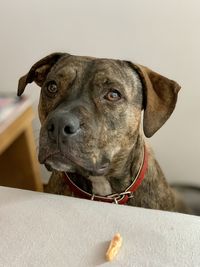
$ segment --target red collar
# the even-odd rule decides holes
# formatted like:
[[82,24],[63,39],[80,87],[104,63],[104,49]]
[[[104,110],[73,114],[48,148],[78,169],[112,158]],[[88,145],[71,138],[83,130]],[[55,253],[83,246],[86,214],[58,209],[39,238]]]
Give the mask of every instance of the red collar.
[[139,170],[136,176],[130,186],[123,191],[124,192],[109,195],[105,196],[103,196],[91,194],[85,191],[76,185],[70,178],[66,172],[65,172],[63,176],[69,187],[69,188],[75,197],[76,196],[82,198],[99,201],[112,203],[121,204],[126,204],[126,203],[129,199],[133,197],[133,193],[135,192],[142,182],[146,173],[148,164],[148,153],[146,148],[144,145],[144,148],[143,161]]

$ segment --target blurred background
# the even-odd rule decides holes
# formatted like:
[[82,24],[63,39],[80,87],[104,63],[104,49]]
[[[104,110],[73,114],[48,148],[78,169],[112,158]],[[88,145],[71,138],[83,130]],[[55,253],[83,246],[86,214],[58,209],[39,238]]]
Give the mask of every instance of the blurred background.
[[[169,120],[149,141],[152,145],[158,160],[169,182],[178,182],[196,185],[200,185],[200,140],[200,123],[199,119],[200,111],[199,65],[200,61],[200,1],[196,0],[170,0],[166,1],[154,0],[101,0],[97,1],[91,0],[33,0],[4,1],[0,0],[0,92],[16,92],[19,77],[27,73],[29,69],[36,61],[52,52],[66,52],[79,55],[86,55],[100,57],[127,59],[147,66],[163,75],[175,80],[182,86],[175,111]],[[25,94],[30,97],[37,115],[37,106],[40,90],[34,83],[27,87]],[[36,142],[38,142],[39,122],[36,114],[34,122],[34,134]],[[43,179],[47,181],[50,174],[41,167]]]

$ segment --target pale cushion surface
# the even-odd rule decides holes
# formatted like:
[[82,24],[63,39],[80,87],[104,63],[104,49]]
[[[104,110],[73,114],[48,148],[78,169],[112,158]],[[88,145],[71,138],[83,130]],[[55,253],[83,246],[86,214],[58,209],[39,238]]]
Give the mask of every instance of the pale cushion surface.
[[[75,266],[79,267],[110,266],[137,267],[150,266],[152,267],[171,266],[200,266],[200,218],[196,216],[187,215],[116,205],[96,202],[68,197],[9,188],[4,187],[0,187],[0,227],[1,231],[0,238],[0,266],[18,266],[22,267],[27,266],[44,266],[71,267]],[[120,232],[123,238],[124,242],[120,252],[116,259],[111,263],[105,261],[105,253],[110,240],[116,232]]]

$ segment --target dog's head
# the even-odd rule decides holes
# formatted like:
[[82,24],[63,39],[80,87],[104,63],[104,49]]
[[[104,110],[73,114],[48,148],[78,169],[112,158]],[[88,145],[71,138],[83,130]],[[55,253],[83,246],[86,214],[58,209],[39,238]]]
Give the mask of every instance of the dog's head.
[[127,152],[132,150],[139,134],[142,110],[144,110],[143,123],[144,134],[149,138],[162,126],[172,113],[176,104],[177,96],[180,87],[177,83],[158,74],[145,67],[125,61],[75,56],[63,53],[54,53],[42,59],[33,65],[29,72],[19,80],[18,95],[22,95],[27,84],[35,81],[41,88],[41,94],[39,106],[39,115],[42,126],[40,136],[39,159],[41,163],[49,164],[54,169],[62,171],[77,171],[86,175],[100,175],[105,174],[112,165],[112,162],[121,156],[125,150]]

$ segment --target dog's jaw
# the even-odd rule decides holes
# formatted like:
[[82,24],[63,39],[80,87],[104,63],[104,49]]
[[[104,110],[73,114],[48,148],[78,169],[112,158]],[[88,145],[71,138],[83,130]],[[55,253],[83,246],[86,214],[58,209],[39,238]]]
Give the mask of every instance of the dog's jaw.
[[57,161],[47,160],[46,163],[48,165],[53,169],[58,171],[65,172],[75,172],[75,170],[73,166],[69,164],[64,163]]
[[[111,194],[112,194],[112,190],[111,186],[109,182],[105,176],[90,176],[86,178],[91,182],[92,186],[92,193],[98,195],[105,196]],[[76,171],[74,167],[69,164],[64,163],[57,161],[53,161],[49,159],[46,162],[46,164],[50,166],[53,169],[57,171],[63,172],[76,173]]]

